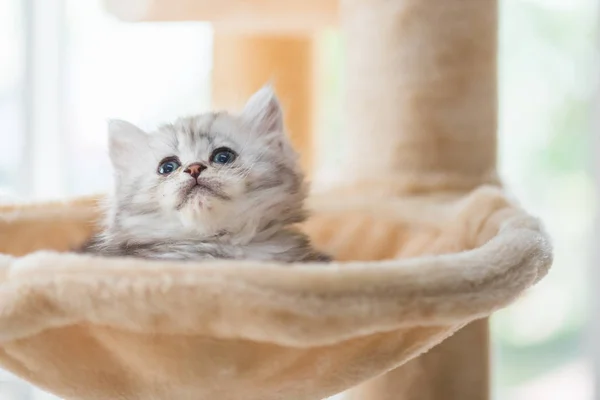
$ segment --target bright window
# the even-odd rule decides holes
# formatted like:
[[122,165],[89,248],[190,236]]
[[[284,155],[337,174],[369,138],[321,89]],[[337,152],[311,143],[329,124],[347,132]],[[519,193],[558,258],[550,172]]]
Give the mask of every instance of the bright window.
[[25,77],[24,64],[25,55],[23,10],[19,0],[0,0],[0,130],[2,142],[0,149],[0,187],[21,188],[18,176],[18,171],[21,167],[23,162],[24,130],[23,118],[24,108]]

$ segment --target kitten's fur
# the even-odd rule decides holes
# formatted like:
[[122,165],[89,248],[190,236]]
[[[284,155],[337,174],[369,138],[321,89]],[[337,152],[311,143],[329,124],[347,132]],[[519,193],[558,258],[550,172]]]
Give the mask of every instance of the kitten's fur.
[[[282,110],[273,90],[268,85],[253,95],[239,115],[224,113],[208,113],[189,118],[182,118],[151,133],[147,133],[127,122],[114,120],[109,123],[109,152],[115,175],[115,192],[108,200],[105,229],[84,247],[81,251],[109,256],[133,256],[147,258],[184,260],[197,259],[232,259],[273,260],[285,262],[308,261],[328,261],[329,257],[313,248],[307,236],[296,229],[293,225],[306,219],[303,204],[306,194],[303,177],[298,164],[298,158],[284,132]],[[231,165],[214,165],[208,160],[212,150],[223,146],[231,148],[239,155]],[[156,171],[162,159],[176,156],[183,166],[164,177]],[[186,165],[197,162],[206,166],[197,179],[184,171]]]

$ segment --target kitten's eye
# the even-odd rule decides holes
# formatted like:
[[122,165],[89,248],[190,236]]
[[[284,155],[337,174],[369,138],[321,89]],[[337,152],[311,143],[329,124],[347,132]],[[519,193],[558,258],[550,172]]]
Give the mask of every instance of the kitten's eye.
[[237,157],[236,153],[232,150],[225,147],[216,149],[211,156],[210,161],[217,164],[229,164],[233,162]]
[[181,165],[178,160],[175,160],[172,159],[168,160],[162,161],[158,168],[158,173],[162,175],[167,175],[173,172],[178,169]]

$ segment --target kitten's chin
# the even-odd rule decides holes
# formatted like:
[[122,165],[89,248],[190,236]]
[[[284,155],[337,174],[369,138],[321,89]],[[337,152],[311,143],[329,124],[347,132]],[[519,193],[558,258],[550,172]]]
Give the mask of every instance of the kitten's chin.
[[189,198],[187,202],[182,207],[178,208],[178,214],[183,227],[196,229],[198,228],[210,230],[212,226],[217,227],[223,223],[223,219],[227,217],[227,202],[207,196],[201,194],[197,194]]
[[193,209],[210,209],[214,203],[222,202],[231,200],[231,197],[222,190],[220,186],[209,181],[200,180],[196,183],[191,182],[178,192],[178,200],[177,209],[183,209],[190,206]]
[[178,209],[183,211],[188,210],[200,210],[209,206],[209,200],[207,195],[197,187],[192,188],[192,189],[184,191],[180,196],[181,199],[177,207]]

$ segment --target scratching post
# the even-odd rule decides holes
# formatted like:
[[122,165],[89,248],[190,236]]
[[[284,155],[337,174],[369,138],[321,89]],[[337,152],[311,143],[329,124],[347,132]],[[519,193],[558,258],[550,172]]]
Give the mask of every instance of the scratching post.
[[301,161],[305,171],[312,171],[312,138],[314,113],[313,104],[313,39],[307,35],[297,35],[277,36],[265,34],[221,33],[217,32],[214,39],[213,94],[213,105],[218,108],[235,109],[241,107],[246,99],[263,85],[270,81],[274,86],[285,110],[285,123],[293,144],[301,153]]
[[[373,173],[393,181],[397,190],[406,193],[439,190],[470,190],[484,183],[498,183],[495,172],[496,152],[496,37],[497,23],[496,0],[450,0],[442,2],[431,0],[341,0],[341,22],[346,41],[347,92],[345,96],[347,122],[344,133],[349,151],[344,170],[352,167],[353,174],[347,174],[353,181],[371,180]],[[368,168],[355,168],[358,155]]]

